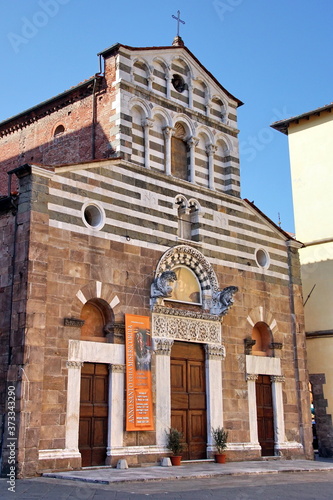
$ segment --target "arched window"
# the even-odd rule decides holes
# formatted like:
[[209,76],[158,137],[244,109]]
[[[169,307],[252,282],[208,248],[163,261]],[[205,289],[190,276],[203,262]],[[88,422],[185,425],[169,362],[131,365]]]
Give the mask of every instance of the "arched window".
[[174,285],[171,296],[167,300],[194,304],[201,305],[202,301],[201,289],[200,284],[197,277],[192,270],[185,266],[179,266],[173,269],[177,277],[177,280]]
[[148,66],[144,61],[138,60],[134,62],[133,69],[133,76],[134,82],[144,86],[148,86]]
[[178,122],[175,126],[175,131],[172,137],[171,142],[171,174],[179,179],[188,180],[188,150],[187,145],[185,140],[186,134],[185,128],[182,124]]
[[132,148],[131,161],[138,164],[143,166],[145,162],[145,142],[143,122],[146,117],[143,110],[140,106],[134,106],[132,109]]
[[270,329],[268,325],[264,322],[257,322],[252,329],[252,340],[256,341],[252,349],[252,355],[263,356],[272,356],[273,351],[271,347],[272,339],[272,334]]
[[56,137],[64,133],[65,131],[64,125],[60,124],[55,128],[53,136]]
[[109,305],[101,299],[90,299],[82,308],[80,319],[84,320],[84,324],[81,328],[81,340],[88,340],[98,342],[113,342],[113,334],[112,327],[114,320],[112,311]]
[[195,230],[199,222],[198,218],[200,210],[200,206],[198,202],[194,199],[188,201],[184,196],[178,195],[176,199],[178,220],[178,230],[177,235],[180,239],[189,240],[197,240]]

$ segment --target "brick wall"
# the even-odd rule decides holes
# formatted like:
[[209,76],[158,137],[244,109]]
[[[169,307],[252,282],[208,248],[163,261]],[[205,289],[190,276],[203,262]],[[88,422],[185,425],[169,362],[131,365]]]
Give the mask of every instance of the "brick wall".
[[[109,120],[113,113],[112,109],[115,98],[115,89],[111,86],[115,76],[115,59],[110,57],[105,78],[98,78],[94,95],[94,84],[87,84],[85,88],[73,91],[70,96],[57,98],[51,103],[42,105],[35,111],[24,114],[8,123],[0,124],[0,195],[7,195],[7,172],[26,163],[49,165],[76,163],[92,160],[94,158],[102,159],[114,156],[115,152],[112,144],[115,138],[110,132]],[[55,128],[61,124],[65,127],[65,132],[54,137]],[[93,132],[93,104],[96,100],[96,119],[95,129]],[[13,179],[13,190],[17,189],[17,181]],[[93,135],[95,144],[93,145]]]

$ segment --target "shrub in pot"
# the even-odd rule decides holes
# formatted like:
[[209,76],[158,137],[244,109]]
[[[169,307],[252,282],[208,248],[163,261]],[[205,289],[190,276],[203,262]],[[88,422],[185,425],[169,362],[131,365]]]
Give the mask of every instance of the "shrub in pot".
[[224,428],[220,426],[216,428],[212,428],[212,435],[217,452],[215,455],[215,459],[217,463],[225,463],[225,459],[226,459],[224,452],[227,446],[228,432],[224,430]]
[[183,440],[183,435],[181,432],[174,428],[170,428],[169,432],[165,433],[167,434],[167,440],[166,444],[167,448],[174,454],[170,457],[172,464],[173,465],[180,465],[181,461],[181,453],[183,449],[182,438]]

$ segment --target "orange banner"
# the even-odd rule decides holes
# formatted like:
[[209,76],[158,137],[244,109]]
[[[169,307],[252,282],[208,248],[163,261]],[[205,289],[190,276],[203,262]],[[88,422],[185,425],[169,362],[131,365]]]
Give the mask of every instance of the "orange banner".
[[126,341],[126,431],[154,430],[153,415],[151,363],[152,348],[149,317],[125,314]]

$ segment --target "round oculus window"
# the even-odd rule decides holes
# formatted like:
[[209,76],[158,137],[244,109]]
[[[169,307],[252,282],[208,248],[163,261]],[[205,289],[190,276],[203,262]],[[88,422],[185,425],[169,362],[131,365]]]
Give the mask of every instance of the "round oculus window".
[[255,255],[256,261],[259,267],[266,269],[268,268],[270,264],[270,260],[269,255],[267,251],[261,248],[260,248],[256,250]]
[[87,227],[100,230],[104,226],[105,222],[105,213],[102,207],[94,203],[87,202],[82,208],[82,215],[83,221]]
[[173,76],[172,83],[173,86],[177,92],[181,93],[185,90],[186,86],[186,84],[182,76],[178,74],[174,74]]

